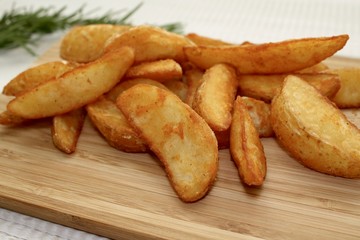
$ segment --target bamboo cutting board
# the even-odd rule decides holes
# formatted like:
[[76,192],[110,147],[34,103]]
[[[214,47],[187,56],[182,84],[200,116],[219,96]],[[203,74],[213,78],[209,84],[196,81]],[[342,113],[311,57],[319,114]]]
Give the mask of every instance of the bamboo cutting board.
[[[268,163],[267,179],[261,188],[248,188],[241,184],[234,164],[230,158],[228,150],[220,150],[220,165],[216,183],[205,198],[195,203],[187,204],[180,201],[171,187],[159,161],[152,154],[132,154],[119,151],[109,146],[87,120],[75,153],[71,155],[63,154],[52,146],[49,119],[38,122],[20,127],[0,127],[0,203],[1,207],[114,239],[302,239],[360,239],[360,181],[329,176],[305,168],[287,154],[273,138],[262,139]],[[335,57],[327,61],[330,66],[360,66],[360,61]],[[57,59],[59,47],[55,46],[41,58],[38,63]],[[347,110],[346,114],[356,125],[360,127],[360,110]],[[0,96],[0,110],[5,109],[8,98]]]

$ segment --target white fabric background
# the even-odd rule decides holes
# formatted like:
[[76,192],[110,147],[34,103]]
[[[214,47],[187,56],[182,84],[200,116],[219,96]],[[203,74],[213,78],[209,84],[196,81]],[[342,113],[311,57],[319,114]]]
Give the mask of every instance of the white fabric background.
[[[341,34],[350,34],[350,39],[344,49],[336,54],[360,59],[360,1],[354,0],[274,0],[270,1],[262,0],[209,0],[205,1],[193,0],[172,1],[168,0],[143,0],[143,6],[131,19],[134,24],[162,24],[172,22],[183,22],[185,33],[193,32],[231,42],[238,43],[248,40],[256,43],[285,40],[291,38],[326,36]],[[3,209],[0,209],[0,239],[13,240],[17,239],[72,240],[99,240],[104,238],[58,225]],[[26,6],[35,8],[41,6],[53,6],[57,8],[67,5],[67,12],[71,12],[86,3],[86,10],[101,8],[95,13],[100,14],[110,10],[131,9],[141,1],[109,0],[84,0],[80,1],[66,0],[59,1],[43,0],[34,1],[22,0],[0,0],[0,15],[11,9],[14,4],[18,7]],[[0,49],[0,89],[13,77],[30,66],[35,61],[36,57],[31,56],[21,49],[4,51]],[[62,33],[56,33],[41,40],[35,49],[38,54],[42,53],[61,37]]]

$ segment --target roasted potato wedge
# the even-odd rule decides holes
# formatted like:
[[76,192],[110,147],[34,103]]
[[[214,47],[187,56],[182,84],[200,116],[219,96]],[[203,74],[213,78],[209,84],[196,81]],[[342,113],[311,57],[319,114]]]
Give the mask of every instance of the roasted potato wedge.
[[184,51],[188,60],[197,66],[203,69],[207,69],[219,63],[225,63],[233,65],[240,74],[264,74],[287,73],[303,69],[314,65],[331,56],[343,47],[346,43],[349,37],[348,35],[341,35],[332,37],[312,38],[297,39],[274,43],[268,43],[255,45],[251,44],[231,46],[220,46],[216,47],[210,46],[185,46]]
[[91,121],[103,136],[106,140],[110,146],[114,147],[122,151],[129,152],[147,152],[147,146],[145,143],[133,129],[129,124],[126,119],[122,112],[118,109],[114,101],[109,100],[104,97],[101,97],[96,101],[87,105],[86,108],[89,117]]
[[106,43],[113,36],[127,31],[132,27],[125,25],[97,24],[90,24],[92,25],[79,26],[73,27],[63,38],[61,42],[60,49],[60,56],[64,59],[71,62],[86,63],[93,61],[100,57],[103,53]]
[[[242,96],[246,96],[265,101],[270,103],[273,98],[280,90],[284,80],[287,74],[275,74],[273,75],[239,75],[239,91]],[[301,78],[309,83],[315,87],[325,96],[332,98],[337,92],[340,88],[340,80],[338,74],[320,73],[314,73],[310,74],[291,74]]]
[[127,46],[132,47],[135,51],[135,63],[158,60],[163,59],[173,59],[178,62],[184,62],[185,60],[183,49],[184,46],[188,46],[195,45],[190,40],[183,36],[178,34],[172,33],[157,27],[149,26],[137,26],[139,27],[134,27],[129,30],[118,36],[108,43],[104,51],[107,52],[120,47]]
[[60,150],[68,154],[73,153],[76,149],[77,143],[82,130],[86,114],[85,110],[83,108],[79,108],[67,113],[60,115],[54,116],[52,122],[51,134],[54,145]]
[[327,72],[339,75],[341,86],[339,90],[336,94],[331,100],[340,108],[356,108],[360,107],[360,68],[341,68],[339,69],[332,69],[327,71]]
[[237,166],[239,175],[243,183],[250,186],[261,186],[264,182],[267,170],[266,161],[263,146],[260,140],[258,132],[257,132],[252,119],[247,109],[247,107],[240,96],[238,96],[235,101],[234,105],[233,116],[230,131],[230,150],[231,156]]
[[305,166],[322,173],[348,178],[360,178],[360,132],[358,128],[350,122],[339,109],[313,87],[298,77],[289,75],[286,79],[281,91],[272,101],[271,114],[271,120],[273,128],[278,140],[289,153]]
[[24,71],[19,74],[14,78],[8,82],[5,86],[3,90],[3,94],[10,96],[16,96],[23,92],[27,91],[41,84],[54,78],[58,78],[66,72],[74,68],[74,66],[69,64],[64,63],[60,61],[54,61],[35,66]]
[[197,45],[200,46],[220,46],[233,45],[233,44],[226,42],[225,42],[221,40],[208,37],[202,36],[198,34],[194,33],[190,33],[185,36]]
[[217,142],[213,132],[204,120],[186,104],[181,101],[178,97],[170,92],[154,86],[143,84],[138,84],[122,93],[117,100],[117,105],[127,118],[129,122],[141,136],[163,164],[171,184],[181,200],[185,202],[194,202],[204,197],[211,187],[216,178],[218,167],[218,153]]
[[182,78],[182,69],[180,65],[175,61],[171,59],[164,59],[166,60],[161,60],[150,62],[145,62],[131,67],[126,74],[124,78],[147,78],[155,80],[160,82],[164,82],[170,80],[178,80]]
[[133,63],[134,59],[134,52],[131,48],[125,47],[110,52],[97,60],[86,65],[74,69],[66,73],[59,78],[46,82],[33,89],[22,94],[10,101],[7,107],[9,111],[18,116],[25,118],[33,119],[59,115],[81,107],[95,100],[100,96],[115,86]]
[[202,84],[198,88],[192,105],[194,110],[201,116],[202,116],[212,129],[216,131],[224,131],[231,125],[231,112],[236,95],[238,86],[236,73],[234,68],[226,64],[217,64],[207,70],[203,75]]
[[247,97],[242,97],[242,102],[246,105],[248,112],[250,115],[252,119],[254,125],[259,135],[259,137],[272,137],[274,134],[271,124],[270,117],[271,109],[271,105],[259,100]]

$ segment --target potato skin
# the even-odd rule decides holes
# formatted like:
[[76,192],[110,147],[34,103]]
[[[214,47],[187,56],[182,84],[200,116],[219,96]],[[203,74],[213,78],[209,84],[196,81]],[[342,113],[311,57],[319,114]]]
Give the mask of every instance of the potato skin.
[[280,94],[273,99],[271,109],[271,122],[276,136],[285,149],[301,163],[305,166],[322,173],[348,178],[360,178],[360,132],[358,128],[346,119],[345,115],[338,109],[326,98],[311,86],[302,80],[294,76],[290,76],[285,79],[285,82]]

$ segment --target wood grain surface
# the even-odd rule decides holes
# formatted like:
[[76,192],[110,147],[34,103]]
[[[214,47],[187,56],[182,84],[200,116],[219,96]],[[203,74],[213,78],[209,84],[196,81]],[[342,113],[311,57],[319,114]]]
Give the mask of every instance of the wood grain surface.
[[[119,151],[109,146],[87,119],[76,152],[70,155],[62,153],[53,146],[50,131],[50,121],[46,119],[19,127],[8,127],[0,126],[0,203],[1,207],[114,239],[314,239],[360,239],[360,180],[334,177],[316,172],[304,167],[286,153],[273,138],[262,139],[268,163],[268,175],[262,188],[249,188],[241,184],[236,168],[230,158],[228,149],[219,151],[220,163],[217,181],[207,196],[198,202],[188,204],[180,201],[171,187],[160,162],[151,154],[132,154]],[[335,57],[327,61],[330,66],[359,66],[359,60]],[[57,59],[59,46],[55,46],[39,59],[38,63]],[[360,126],[360,110],[346,110],[346,115],[358,126]],[[9,98],[0,96],[0,110],[4,109]]]

